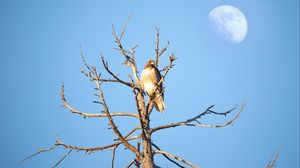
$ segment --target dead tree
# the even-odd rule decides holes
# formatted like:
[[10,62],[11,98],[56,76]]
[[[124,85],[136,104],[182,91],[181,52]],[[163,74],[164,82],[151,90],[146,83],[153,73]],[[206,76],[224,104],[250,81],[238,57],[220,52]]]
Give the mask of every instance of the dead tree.
[[[73,113],[81,116],[85,118],[95,117],[102,118],[106,118],[109,122],[109,126],[117,137],[113,143],[107,145],[95,147],[81,147],[64,143],[58,136],[54,145],[46,149],[38,149],[38,152],[24,159],[22,162],[39,154],[45,152],[50,151],[58,147],[63,147],[68,150],[66,153],[53,167],[57,166],[74,151],[81,151],[90,154],[98,151],[107,150],[112,150],[112,156],[111,167],[114,167],[114,163],[116,150],[120,145],[123,145],[134,154],[134,157],[127,167],[135,166],[145,168],[151,168],[158,167],[154,161],[154,155],[162,155],[168,160],[177,166],[183,168],[182,164],[195,168],[200,167],[178,156],[165,151],[153,142],[151,136],[155,133],[163,130],[182,126],[212,128],[221,128],[232,124],[239,116],[243,109],[245,104],[243,103],[234,116],[225,123],[213,125],[202,123],[200,120],[203,116],[214,115],[226,116],[237,108],[235,107],[224,112],[217,112],[213,110],[213,105],[209,107],[194,117],[178,122],[166,124],[156,127],[150,127],[150,117],[153,105],[153,101],[148,97],[146,95],[140,86],[137,67],[135,59],[135,50],[137,46],[132,47],[127,50],[123,48],[122,40],[128,23],[128,19],[119,36],[118,36],[115,30],[114,26],[112,26],[113,33],[117,46],[115,49],[119,51],[124,60],[123,64],[131,68],[132,72],[131,76],[128,81],[121,78],[109,68],[109,64],[101,53],[101,61],[103,68],[111,77],[107,79],[103,78],[100,73],[94,65],[90,66],[86,61],[81,48],[80,52],[85,69],[86,70],[81,69],[81,73],[88,78],[91,82],[95,84],[96,95],[98,100],[93,102],[101,104],[103,108],[99,114],[94,114],[80,111],[72,107],[68,102],[65,96],[64,86],[62,86],[60,96],[64,106]],[[105,95],[102,90],[102,85],[112,83],[112,82],[127,86],[131,90],[136,102],[136,113],[112,112],[107,105]],[[127,133],[121,132],[113,118],[116,117],[132,117],[137,119],[137,126]],[[158,28],[156,28],[155,53],[155,65],[158,66],[160,62],[159,60],[168,48],[169,42],[161,49],[159,45],[159,38],[160,34]],[[168,65],[161,69],[162,77],[158,85],[165,80],[170,69],[174,67],[175,56],[172,52],[169,57],[169,61]],[[137,144],[131,143],[131,140],[138,140]],[[137,135],[133,136],[135,132],[139,132]]]

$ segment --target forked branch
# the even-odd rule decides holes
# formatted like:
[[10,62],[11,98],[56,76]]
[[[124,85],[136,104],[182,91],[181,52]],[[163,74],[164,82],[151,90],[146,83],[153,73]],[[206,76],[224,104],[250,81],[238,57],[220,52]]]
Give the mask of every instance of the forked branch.
[[[65,97],[64,86],[63,84],[62,86],[60,96],[60,97],[63,102],[63,106],[70,110],[72,113],[80,115],[84,117],[84,118],[97,117],[107,117],[107,115],[105,113],[95,114],[90,113],[82,112],[76,109],[70,105],[69,104],[66,99]],[[138,114],[129,113],[127,112],[128,113],[122,112],[114,112],[109,114],[112,116],[123,116],[134,117],[138,118]]]
[[119,78],[108,68],[108,64],[105,65],[103,58],[102,53],[101,54],[102,63],[103,63],[105,70],[115,79],[108,79],[98,78],[98,79],[94,77],[93,70],[93,68],[88,65],[85,59],[81,46],[80,47],[80,53],[84,66],[88,69],[88,73],[86,72],[82,69],[80,69],[81,73],[90,79],[91,81],[100,80],[100,82],[115,82],[123,84],[130,87],[134,87],[134,84],[129,82],[124,81]]
[[[120,83],[121,83],[132,88],[133,86],[134,88],[134,83],[132,83],[126,82],[122,80],[114,73],[109,69],[108,62],[104,60],[104,57],[101,53],[101,61],[105,70],[117,81]],[[100,80],[101,82],[101,79]]]
[[156,150],[152,152],[155,154],[162,154],[173,158],[183,163],[184,163],[189,166],[193,168],[199,168],[199,167],[181,158],[165,151],[160,150]]
[[[41,148],[37,150],[39,151],[27,157],[20,162],[21,165],[24,161],[25,161],[31,158],[44,152],[47,152],[55,149],[55,148],[60,146],[66,148],[66,149],[75,150],[79,152],[79,151],[83,151],[88,154],[90,154],[94,152],[103,150],[107,149],[111,149],[114,147],[119,145],[123,143],[122,141],[118,141],[114,143],[108,145],[95,147],[79,147],[77,146],[64,143],[61,139],[57,136],[55,144],[50,147],[46,149],[43,149]],[[128,141],[140,138],[140,135],[135,135],[137,136],[127,137],[126,138],[127,142]]]
[[[111,167],[114,168],[115,153],[117,148],[119,145],[115,145],[117,146],[114,146],[112,152],[112,156]],[[139,126],[138,126],[134,128],[126,135],[125,136],[124,138],[126,139],[130,136],[136,131],[142,128]],[[139,147],[138,150],[139,152]],[[119,140],[118,138],[117,140]]]
[[[138,156],[139,154],[138,150],[127,141],[120,132],[113,120],[110,114],[109,110],[105,101],[105,99],[101,88],[101,84],[98,79],[96,82],[97,88],[99,92],[99,98],[100,100],[103,105],[104,111],[107,116],[108,119],[111,126],[114,131],[114,132],[126,147]],[[100,78],[100,75],[95,75],[96,78]],[[97,74],[96,70],[95,69],[95,74]]]
[[156,33],[155,48],[155,53],[156,57],[155,62],[156,68],[159,64],[159,58],[167,49],[169,45],[169,41],[168,41],[166,46],[164,48],[160,49],[159,47],[160,37],[159,39],[160,35],[160,30],[157,26],[156,28]]
[[212,108],[214,107],[213,105],[208,108],[203,112],[196,116],[192,118],[181,122],[173,123],[157,127],[151,129],[150,132],[152,133],[159,130],[180,126],[196,126],[210,128],[221,128],[231,124],[237,119],[243,110],[245,103],[243,103],[240,108],[240,109],[236,115],[231,119],[224,124],[215,125],[211,125],[203,124],[197,120],[204,116],[208,114],[223,115],[225,116],[230,113],[236,109],[236,107],[233,108],[225,112],[221,113],[213,111]]
[[53,168],[57,167],[69,154],[70,156],[70,152],[71,153],[73,149],[70,149],[57,163],[51,168]]
[[124,55],[125,61],[123,64],[124,64],[131,67],[134,79],[135,79],[136,83],[139,83],[139,79],[137,73],[138,73],[136,64],[134,55],[137,45],[134,47],[130,49],[130,51],[125,50],[122,45],[121,40],[124,34],[128,23],[130,19],[130,17],[129,17],[126,22],[126,23],[123,28],[119,37],[117,35],[115,30],[114,25],[112,25],[113,33],[115,40],[118,46],[119,47],[115,49],[118,50],[123,57]]
[[[186,168],[175,161],[171,159],[168,155],[164,154],[162,154],[166,159],[173,163],[177,166],[181,168]],[[157,150],[161,150],[157,145],[152,142],[152,146],[154,146]]]

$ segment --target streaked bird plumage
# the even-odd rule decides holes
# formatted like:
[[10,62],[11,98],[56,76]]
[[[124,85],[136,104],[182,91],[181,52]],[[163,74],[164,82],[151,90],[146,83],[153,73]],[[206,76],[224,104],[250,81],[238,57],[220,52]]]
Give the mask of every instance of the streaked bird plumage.
[[156,68],[155,63],[153,60],[149,60],[146,64],[141,74],[140,83],[142,88],[148,95],[151,101],[154,101],[155,107],[159,112],[163,112],[165,109],[164,99],[163,86],[163,82],[159,83],[161,79],[162,78],[160,73],[158,69]]

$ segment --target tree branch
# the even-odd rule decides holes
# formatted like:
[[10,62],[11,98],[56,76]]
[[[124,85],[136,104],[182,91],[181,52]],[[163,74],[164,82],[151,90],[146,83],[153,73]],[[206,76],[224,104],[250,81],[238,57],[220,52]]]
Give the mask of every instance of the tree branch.
[[[134,58],[134,51],[137,46],[132,48],[131,47],[131,52],[125,50],[122,45],[121,42],[121,40],[124,34],[128,23],[130,19],[130,17],[129,17],[121,32],[121,33],[120,37],[118,37],[115,30],[114,25],[112,25],[113,34],[116,42],[118,46],[117,50],[124,56],[125,60],[124,64],[128,66],[131,66],[133,75],[136,82],[137,83],[139,83],[139,79],[137,73],[137,69],[136,64]],[[131,54],[131,56],[127,55],[130,54]]]
[[[120,144],[116,145],[113,149],[112,154],[112,163],[111,161],[112,168],[114,168],[115,153],[116,150],[119,145]],[[134,128],[126,135],[125,136],[124,138],[126,139],[128,137],[133,134],[136,130],[141,129],[141,128],[142,127],[138,126]],[[138,151],[140,152],[139,149]],[[119,140],[118,138],[117,140]]]
[[281,151],[278,151],[275,156],[274,158],[274,155],[272,156],[270,161],[269,162],[267,166],[267,168],[272,168],[276,166],[276,163],[278,159],[280,152]]
[[[181,168],[186,168],[175,161],[173,160],[169,157],[167,156],[169,155],[163,154],[162,154],[166,159],[173,163],[177,166]],[[161,150],[158,146],[153,143],[152,144],[157,150]]]
[[[153,128],[149,131],[152,133],[159,130],[164,129],[180,126],[196,126],[210,128],[221,128],[231,124],[237,119],[243,110],[245,103],[243,103],[238,113],[230,120],[224,124],[214,125],[209,125],[200,123],[197,119],[199,119],[203,116],[207,114],[225,115],[223,116],[225,116],[237,108],[233,108],[223,113],[218,113],[211,110],[214,107],[212,106],[211,106],[208,108],[202,113],[192,118],[185,121],[174,123],[169,124]],[[193,123],[194,122],[196,123]]]
[[173,158],[183,163],[184,163],[189,166],[193,168],[199,168],[199,167],[181,158],[165,151],[160,150],[156,150],[152,152],[155,154],[163,154]]
[[173,55],[175,54],[171,54],[171,56],[169,58],[170,62],[169,60],[169,64],[164,72],[164,73],[161,79],[157,85],[157,86],[155,90],[156,90],[159,85],[160,87],[160,85],[165,79],[166,75],[167,75],[169,70],[174,66],[173,63],[177,58]]
[[[115,124],[111,116],[108,108],[105,101],[103,93],[101,89],[101,84],[98,79],[96,82],[97,88],[99,92],[99,97],[101,102],[102,102],[104,109],[105,112],[112,128],[117,136],[119,137],[120,141],[122,141],[126,147],[127,148],[137,155],[139,155],[139,154],[138,150],[127,141],[122,135]],[[100,75],[95,75],[95,77],[100,79]],[[97,74],[96,70],[94,70],[95,72],[95,74]]]
[[158,66],[159,62],[159,40],[160,30],[157,26],[156,28],[156,33],[155,48],[155,52],[156,58],[155,62],[156,68]]
[[46,149],[38,149],[38,152],[35,153],[27,157],[20,162],[18,163],[21,164],[27,160],[41,153],[53,150],[54,149],[59,146],[55,144],[55,145],[52,146]]
[[126,168],[130,168],[135,162],[136,164],[136,159],[133,159],[126,167]]
[[[134,83],[132,83],[126,82],[122,80],[110,70],[108,66],[108,62],[104,60],[104,57],[101,53],[101,60],[105,70],[115,79],[117,80],[115,81],[119,81],[118,82],[130,87],[134,87]],[[100,80],[101,82],[101,79]]]
[[54,168],[58,166],[67,156],[71,153],[73,149],[70,149],[69,152],[67,152],[55,165],[51,168]]
[[[64,89],[64,85],[62,85],[60,96],[60,97],[63,102],[63,106],[70,110],[72,113],[80,115],[84,117],[84,118],[97,117],[107,117],[107,115],[105,113],[97,114],[88,113],[79,111],[80,110],[77,110],[70,105],[68,103],[65,97]],[[134,117],[138,118],[138,114],[129,113],[121,112],[114,112],[109,114],[112,116],[125,116]]]
[[114,166],[115,154],[117,147],[117,146],[113,148],[112,155],[111,168],[114,168]]
[[[114,147],[123,143],[122,141],[119,141],[108,145],[96,147],[80,147],[72,145],[67,144],[62,141],[58,136],[55,144],[57,146],[62,146],[69,149],[73,149],[77,151],[84,151],[88,154],[89,154],[96,151],[100,151],[105,149],[109,149]],[[134,136],[126,138],[127,141],[136,139],[140,138],[140,135],[136,135],[138,136]]]
[[160,40],[159,38],[160,34],[160,30],[157,26],[156,28],[156,32],[155,47],[155,54],[156,58],[155,61],[155,66],[158,67],[159,63],[159,58],[167,49],[169,45],[169,41],[168,41],[166,46],[160,50],[159,49],[159,44]]
[[102,62],[106,71],[115,78],[115,80],[109,79],[101,79],[103,78],[99,79],[98,77],[98,79],[93,77],[94,73],[93,75],[93,68],[90,67],[87,63],[84,57],[83,52],[81,46],[80,47],[80,53],[82,60],[82,61],[87,69],[88,69],[89,72],[87,73],[82,69],[80,69],[81,73],[87,77],[92,81],[96,80],[100,80],[100,82],[116,82],[121,83],[125,85],[130,87],[134,87],[134,84],[129,82],[124,81],[118,78],[113,72],[109,70],[107,63],[106,64],[105,66],[104,61],[103,59],[104,59],[102,55],[102,52],[101,54]]
[[145,104],[144,106],[145,102],[142,100],[144,100],[141,93],[137,93],[133,88],[133,92],[135,96],[136,105],[140,121],[140,123],[142,131],[142,136],[145,137],[146,137],[146,129],[145,131],[146,126],[145,122],[147,121],[144,121],[146,117],[143,117],[143,114],[145,114],[144,108]]

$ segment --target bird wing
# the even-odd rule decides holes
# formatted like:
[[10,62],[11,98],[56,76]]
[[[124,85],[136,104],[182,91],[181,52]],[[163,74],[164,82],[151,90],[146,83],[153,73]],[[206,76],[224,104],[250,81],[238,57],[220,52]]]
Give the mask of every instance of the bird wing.
[[[162,78],[160,73],[158,69],[155,67],[153,67],[151,73],[151,79],[155,85],[156,86],[157,86],[161,79]],[[157,89],[157,90],[163,97],[163,93],[161,93],[163,89],[163,82],[161,82]]]

